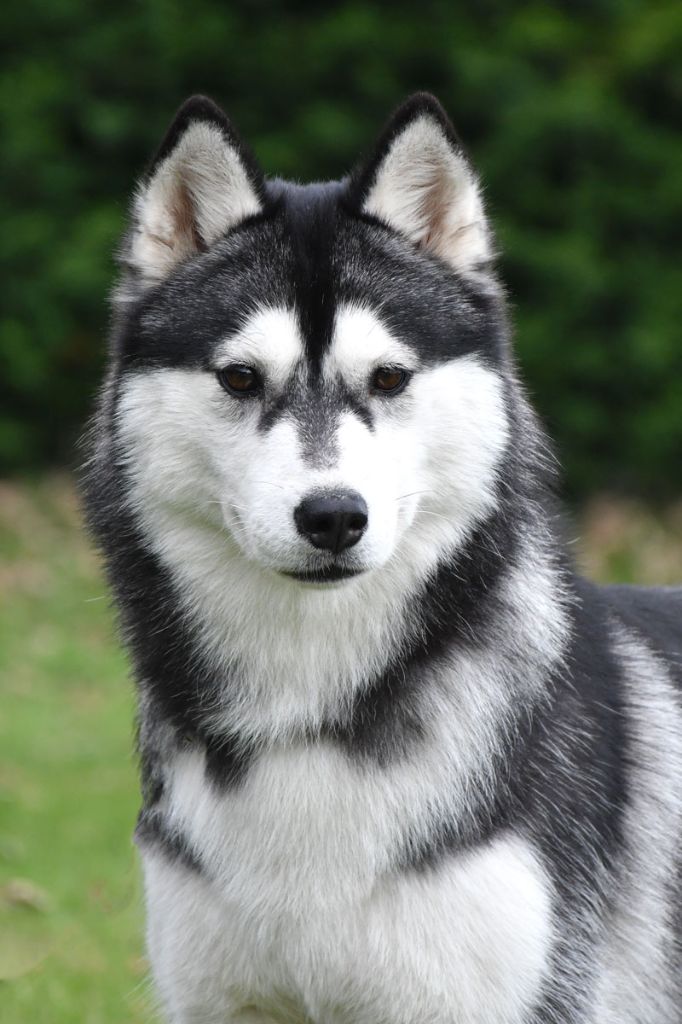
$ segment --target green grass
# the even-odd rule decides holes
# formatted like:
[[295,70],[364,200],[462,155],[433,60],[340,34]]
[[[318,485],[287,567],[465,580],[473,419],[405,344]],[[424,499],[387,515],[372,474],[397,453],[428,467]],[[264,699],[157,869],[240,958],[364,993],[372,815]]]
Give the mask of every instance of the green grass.
[[31,486],[0,485],[0,979],[0,1019],[9,1024],[96,1024],[149,1021],[152,1017],[143,962],[139,872],[130,838],[137,806],[135,762],[132,755],[133,701],[125,660],[114,639],[111,612],[96,560],[80,532],[73,491],[64,480],[57,477]]
[[[130,838],[137,808],[137,782],[133,754],[133,698],[125,660],[116,643],[111,610],[96,559],[81,532],[73,490],[65,478],[56,476],[28,484],[0,484],[0,969],[0,1020],[11,1024],[140,1024],[154,1019],[142,948],[143,923],[138,865]],[[682,505],[655,515],[638,504],[599,500],[588,507],[581,519],[584,540],[578,548],[583,565],[597,578],[669,582],[682,581]]]

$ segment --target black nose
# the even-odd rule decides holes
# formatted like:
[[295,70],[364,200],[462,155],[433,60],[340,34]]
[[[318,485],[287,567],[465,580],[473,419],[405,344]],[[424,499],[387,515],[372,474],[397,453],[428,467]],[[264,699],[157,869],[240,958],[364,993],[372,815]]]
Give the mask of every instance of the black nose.
[[368,521],[368,511],[366,503],[360,495],[355,492],[324,493],[310,496],[302,501],[294,511],[294,517],[297,529],[314,547],[331,551],[336,554],[354,545],[359,541],[366,529]]

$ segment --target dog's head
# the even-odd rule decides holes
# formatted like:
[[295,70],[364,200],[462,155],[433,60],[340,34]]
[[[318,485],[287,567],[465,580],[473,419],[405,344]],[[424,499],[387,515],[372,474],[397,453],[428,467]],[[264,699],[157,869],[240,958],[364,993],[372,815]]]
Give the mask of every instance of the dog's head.
[[498,469],[509,438],[504,396],[506,337],[500,297],[490,266],[491,243],[477,179],[439,103],[419,94],[396,112],[370,159],[345,181],[304,186],[266,180],[224,114],[209,101],[198,97],[183,105],[135,199],[132,226],[123,249],[125,276],[118,293],[118,324],[114,355],[116,445],[128,475],[133,504],[149,538],[170,562],[213,557],[219,549],[293,585],[331,583],[410,560],[426,569],[463,540],[495,503]]

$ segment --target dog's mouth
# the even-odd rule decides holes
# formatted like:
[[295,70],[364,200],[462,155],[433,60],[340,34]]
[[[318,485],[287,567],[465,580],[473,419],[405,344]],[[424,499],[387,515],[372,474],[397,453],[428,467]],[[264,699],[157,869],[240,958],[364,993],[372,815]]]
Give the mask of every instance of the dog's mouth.
[[363,570],[344,567],[339,565],[331,564],[331,565],[319,568],[313,568],[300,571],[284,570],[281,574],[301,582],[311,584],[321,584],[332,583],[350,579],[361,574]]

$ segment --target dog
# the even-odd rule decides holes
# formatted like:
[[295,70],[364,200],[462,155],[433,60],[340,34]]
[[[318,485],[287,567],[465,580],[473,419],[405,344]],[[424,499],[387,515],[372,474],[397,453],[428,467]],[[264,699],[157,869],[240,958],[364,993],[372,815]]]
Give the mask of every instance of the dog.
[[144,868],[149,958],[160,1005],[172,1024],[677,1024],[682,1020],[682,588],[598,587],[577,575],[569,555],[555,494],[555,459],[518,378],[493,243],[477,176],[438,100],[418,93],[394,113],[369,158],[342,181],[304,185],[267,179],[224,113],[204,97],[183,104],[134,198],[114,308],[108,368],[89,434],[84,503],[104,558],[138,687],[142,806],[135,835]]

